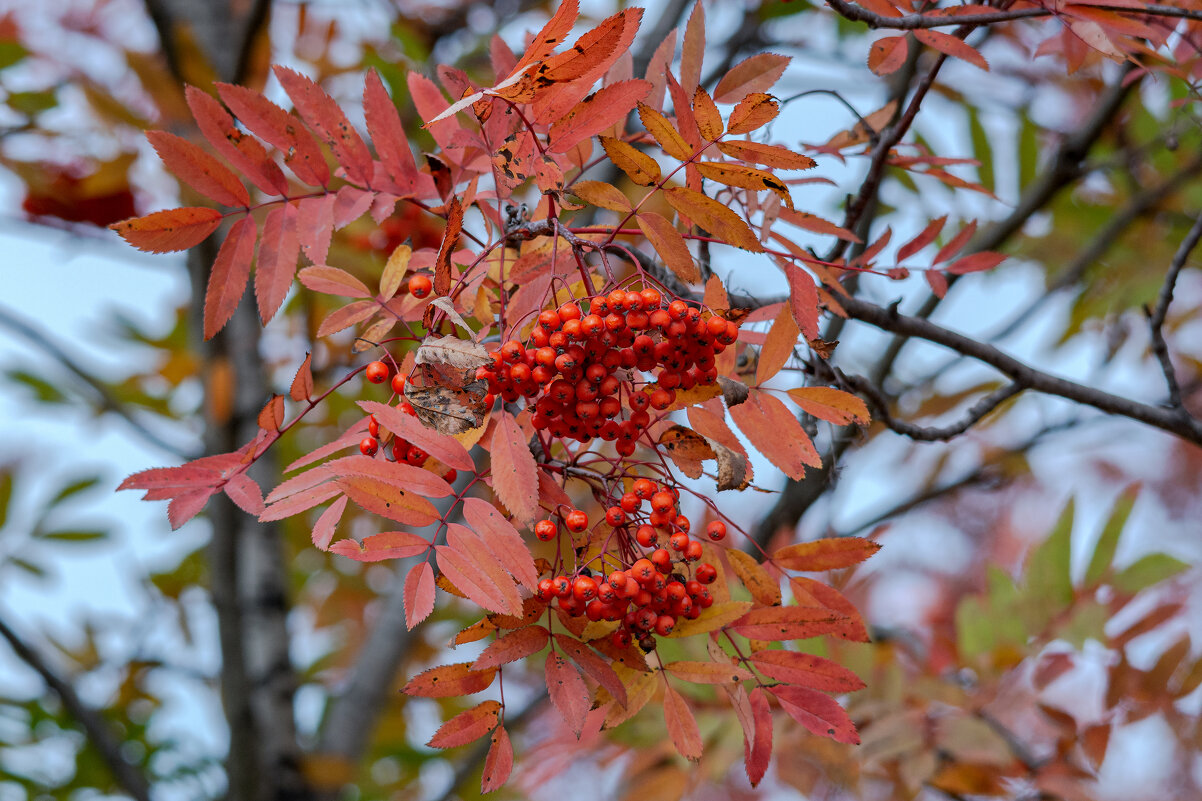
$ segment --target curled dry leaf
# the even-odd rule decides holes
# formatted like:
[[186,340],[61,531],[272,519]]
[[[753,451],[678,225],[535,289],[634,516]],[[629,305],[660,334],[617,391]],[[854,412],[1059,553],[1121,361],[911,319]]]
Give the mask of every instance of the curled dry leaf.
[[715,460],[718,467],[718,489],[744,489],[748,484],[745,459],[739,454],[716,441],[701,435],[693,430],[681,425],[675,425],[665,431],[660,437],[658,443],[686,476],[696,479],[702,476],[702,461]]
[[406,387],[405,396],[423,424],[439,433],[454,436],[477,428],[483,424],[486,411],[484,401],[487,394],[487,384],[482,381],[474,381],[461,388],[436,386],[430,387]]
[[747,398],[750,390],[748,386],[742,382],[725,376],[717,376],[717,382],[721,389],[723,398],[728,408],[732,407],[744,402]]
[[[445,364],[464,370],[473,370],[491,361],[488,353],[483,346],[470,340],[463,340],[452,336],[432,337],[426,338],[417,350],[415,360],[417,365]],[[452,309],[450,313],[462,323],[462,319]]]

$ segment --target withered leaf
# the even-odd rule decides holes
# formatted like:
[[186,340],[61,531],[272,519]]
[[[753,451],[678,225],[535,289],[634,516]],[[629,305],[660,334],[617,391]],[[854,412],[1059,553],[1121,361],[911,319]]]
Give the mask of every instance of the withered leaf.
[[489,355],[483,346],[471,340],[461,340],[454,336],[444,336],[440,337],[427,337],[416,352],[415,361],[417,365],[440,364],[447,364],[460,369],[473,371],[477,368],[491,362]]
[[732,407],[744,402],[747,398],[749,393],[749,387],[742,382],[725,376],[718,376],[717,381],[722,390],[722,394],[727,406]]
[[487,393],[487,383],[482,381],[467,382],[462,388],[442,386],[418,387],[406,387],[405,396],[423,424],[443,434],[454,436],[478,427],[482,425],[486,411],[484,400]]

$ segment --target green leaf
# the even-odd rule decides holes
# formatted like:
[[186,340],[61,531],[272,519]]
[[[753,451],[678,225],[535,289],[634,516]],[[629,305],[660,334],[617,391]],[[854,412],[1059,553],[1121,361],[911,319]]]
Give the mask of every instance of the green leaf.
[[50,109],[55,108],[58,104],[57,95],[54,90],[45,90],[43,91],[15,92],[9,95],[7,99],[7,105],[14,110],[24,115],[31,117]]
[[955,617],[958,649],[961,656],[967,660],[972,660],[991,651],[995,645],[996,639],[990,616],[980,598],[972,596],[963,599],[957,607]]
[[30,53],[25,47],[18,42],[14,41],[5,41],[0,43],[0,70],[4,69],[17,63],[26,57]]
[[1054,606],[1049,612],[1067,605],[1073,601],[1073,591],[1071,579],[1071,539],[1074,515],[1074,502],[1070,499],[1048,538],[1034,550],[1028,561],[1025,582],[1026,596]]
[[30,561],[17,557],[13,556],[8,558],[8,563],[18,568],[39,578],[43,578],[47,576],[47,571],[39,565]]
[[1034,181],[1037,174],[1039,149],[1038,130],[1027,114],[1022,114],[1018,140],[1017,157],[1020,188],[1025,188]]
[[49,502],[50,507],[61,503],[72,496],[85,491],[97,485],[100,479],[96,476],[92,476],[73,481],[61,487],[55,495]]
[[39,535],[39,539],[70,543],[92,542],[106,538],[108,535],[108,531],[94,530],[61,530],[44,533]]
[[1085,586],[1094,586],[1110,568],[1118,546],[1119,538],[1133,507],[1138,490],[1136,487],[1130,487],[1117,499],[1095,547],[1085,577]]
[[978,176],[981,184],[991,192],[995,192],[995,184],[994,161],[992,149],[988,134],[980,120],[979,111],[974,107],[968,106],[968,117],[970,133],[974,153],[976,158],[980,163],[978,167]]
[[6,469],[0,472],[0,529],[4,526],[7,520],[8,512],[8,508],[12,497],[14,477],[11,471]]
[[66,403],[68,399],[57,387],[36,375],[20,369],[8,370],[6,375],[10,380],[25,385],[32,390],[37,401],[43,403]]
[[1123,592],[1134,594],[1169,578],[1189,568],[1189,565],[1167,554],[1161,553],[1154,553],[1143,557],[1120,572],[1113,580],[1113,585]]

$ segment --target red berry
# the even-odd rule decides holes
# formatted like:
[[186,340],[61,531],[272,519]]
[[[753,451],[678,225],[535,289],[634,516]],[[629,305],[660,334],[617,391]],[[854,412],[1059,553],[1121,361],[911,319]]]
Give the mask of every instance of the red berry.
[[716,337],[726,333],[726,320],[720,317],[714,316],[709,318],[706,324],[706,328],[710,334]]
[[629,631],[623,628],[613,632],[611,636],[611,642],[615,648],[625,648],[630,646],[632,642],[632,637]]
[[554,310],[545,310],[538,315],[538,324],[545,330],[549,332],[557,331],[561,326],[561,321],[559,316]]
[[432,282],[430,278],[424,275],[414,275],[409,279],[408,286],[410,294],[419,299],[426,297],[430,292],[432,288]]
[[390,371],[388,365],[382,361],[377,360],[368,364],[365,370],[365,375],[368,381],[374,384],[378,384],[382,383],[388,379]]
[[651,562],[660,573],[667,574],[671,568],[672,560],[671,554],[667,549],[659,548],[651,553],[649,558]]
[[[717,578],[717,571],[713,564],[706,563],[699,564],[695,570],[696,580],[701,584],[712,584]],[[698,587],[699,591],[702,588]]]
[[675,619],[669,615],[659,615],[655,624],[655,632],[661,636],[667,636],[671,634],[674,629],[675,623]]
[[633,486],[633,493],[641,500],[646,500],[650,498],[657,492],[658,488],[657,484],[651,479],[641,478],[636,480]]
[[540,541],[549,541],[554,539],[558,532],[558,527],[553,521],[546,519],[537,521],[534,529],[536,536]]
[[549,578],[544,578],[538,582],[536,596],[539,600],[548,601],[555,595],[553,581]]
[[672,494],[666,491],[658,491],[651,498],[651,505],[653,510],[662,514],[667,513],[673,510],[675,506],[675,499]]
[[656,533],[653,527],[649,525],[641,525],[636,532],[636,541],[643,547],[651,547],[656,543],[657,537]]
[[697,561],[702,557],[703,553],[702,544],[698,541],[692,539],[687,545],[684,551],[684,556],[687,561]]
[[369,416],[368,433],[372,438],[379,439],[379,426],[378,422],[373,415]]
[[453,483],[457,479],[458,473],[456,469],[452,468],[448,468],[446,472],[443,475],[444,480],[449,483]]
[[614,527],[623,525],[626,521],[626,514],[620,506],[614,506],[607,509],[605,517],[608,524]]
[[676,532],[670,537],[669,544],[672,550],[679,552],[683,552],[689,543],[689,538],[687,534],[683,532]]
[[648,559],[643,558],[636,561],[629,571],[630,575],[640,584],[645,584],[650,581],[657,575],[655,565]]
[[586,513],[580,510],[572,510],[565,516],[565,524],[568,529],[575,533],[582,533],[588,526],[588,517]]
[[377,452],[379,444],[377,439],[373,437],[367,437],[362,440],[359,445],[360,452],[364,455],[368,456],[372,456]]
[[573,583],[572,592],[574,597],[580,601],[588,602],[597,596],[598,586],[597,582],[592,578],[588,576],[577,576]]
[[406,382],[405,376],[398,373],[397,375],[393,376],[391,384],[392,391],[397,395],[401,395],[404,393],[404,389]]
[[715,541],[720,541],[726,537],[727,533],[727,528],[724,522],[716,520],[707,525],[706,533],[710,540]]
[[555,595],[560,598],[566,598],[570,596],[572,592],[572,583],[564,576],[558,576],[552,579],[553,588]]
[[646,288],[640,293],[642,301],[642,307],[646,310],[650,311],[658,309],[661,303],[661,294],[653,288]]

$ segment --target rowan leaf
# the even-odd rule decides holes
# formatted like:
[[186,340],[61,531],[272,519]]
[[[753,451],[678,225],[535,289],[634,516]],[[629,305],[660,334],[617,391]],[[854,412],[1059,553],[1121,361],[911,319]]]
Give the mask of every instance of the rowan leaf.
[[982,251],[964,256],[951,263],[946,269],[949,274],[960,275],[975,272],[987,271],[996,267],[1008,257],[1004,254],[986,251]]
[[642,186],[654,186],[661,180],[661,172],[658,164],[653,158],[638,150],[628,143],[608,136],[601,136],[599,139],[608,158],[625,173],[635,183]]
[[849,744],[859,744],[860,740],[854,724],[837,701],[817,691],[792,685],[776,685],[768,688],[781,704],[786,713],[813,734]]
[[257,420],[259,427],[265,430],[274,432],[279,430],[283,423],[284,419],[284,401],[283,396],[277,395],[273,395],[266,405],[262,408],[258,415]]
[[306,197],[297,202],[299,241],[304,254],[313,264],[324,265],[327,259],[335,225],[334,213],[337,196],[333,194],[323,194],[317,197]]
[[771,758],[773,738],[773,719],[767,693],[762,687],[754,687],[750,694],[749,699],[752,714],[753,734],[750,738],[745,734],[745,767],[751,786],[757,786],[765,774]]
[[245,473],[237,473],[230,477],[223,488],[227,496],[241,509],[249,514],[257,516],[264,510],[264,505],[262,492],[257,482]]
[[778,374],[792,356],[800,333],[791,308],[788,304],[782,304],[781,309],[773,323],[761,348],[756,367],[755,384],[759,386]]
[[671,187],[664,190],[667,201],[681,214],[688,217],[719,239],[736,247],[753,252],[762,252],[763,248],[749,226],[740,216],[725,205],[696,191],[683,187]]
[[419,179],[419,174],[396,107],[375,69],[369,69],[365,77],[364,94],[364,110],[367,129],[380,160],[388,174],[400,187],[416,191]]
[[342,494],[338,487],[331,485],[321,485],[292,495],[278,502],[270,504],[259,516],[260,522],[268,522],[289,517],[311,508]]
[[429,669],[412,678],[401,691],[408,695],[418,697],[438,698],[468,695],[487,689],[491,685],[496,673],[495,669],[479,671],[472,669],[469,663],[454,663]]
[[538,510],[538,483],[535,460],[522,429],[509,411],[503,411],[494,417],[494,429],[489,450],[492,457],[493,488],[501,502],[519,523],[527,525],[533,522]]
[[464,498],[462,505],[463,517],[471,527],[480,534],[489,550],[511,575],[532,591],[537,588],[538,574],[534,561],[521,536],[511,523],[503,517],[493,505],[479,498]]
[[[698,761],[702,754],[703,746],[699,730],[694,716],[683,696],[671,686],[665,686],[664,711],[665,723],[671,740],[678,753],[691,761]],[[700,3],[696,6],[700,9]]]
[[311,398],[313,390],[313,379],[311,367],[312,354],[310,351],[306,356],[302,364],[298,369],[290,386],[289,395],[293,401],[302,402]]
[[691,96],[699,84],[706,45],[705,14],[703,4],[699,2],[695,6],[686,24],[682,45],[680,84],[686,96]]
[[896,259],[899,263],[918,252],[934,241],[946,223],[947,214],[932,221],[915,237],[899,248]]
[[572,731],[579,737],[582,732],[585,718],[589,710],[590,700],[587,688],[577,669],[562,656],[554,651],[548,654],[545,663],[545,681],[552,702]]
[[628,198],[619,190],[610,184],[598,181],[579,181],[572,184],[571,191],[582,200],[592,205],[621,213],[629,212],[632,207]]
[[447,544],[480,569],[481,573],[496,587],[495,596],[503,606],[495,611],[516,616],[523,615],[523,602],[512,577],[507,573],[480,536],[468,527],[457,524],[450,524],[447,528]]
[[873,42],[869,49],[867,60],[867,65],[872,72],[879,76],[889,75],[901,68],[907,59],[909,50],[908,39],[907,35],[897,35],[884,37]]
[[[468,434],[484,425],[486,411],[487,383],[482,381],[472,381],[459,388],[447,386],[414,387],[410,385],[405,388],[405,398],[411,405],[424,426],[439,434],[454,437]],[[475,440],[469,442],[465,440],[462,445],[474,444]]]
[[412,248],[406,244],[401,244],[396,247],[389,256],[380,279],[380,298],[385,301],[392,298],[399,289],[408,270],[408,266],[412,256]]
[[477,670],[499,666],[523,659],[542,650],[549,642],[549,633],[544,626],[529,626],[514,630],[497,639],[487,647],[473,663],[473,668]]
[[693,111],[698,131],[704,141],[715,141],[721,138],[725,129],[720,113],[714,101],[702,86],[697,86],[693,95]]
[[796,387],[787,390],[789,397],[806,412],[822,420],[838,425],[846,425],[850,424],[867,425],[870,421],[870,414],[862,399],[845,391],[829,387]]
[[148,131],[146,136],[168,171],[200,193],[220,204],[232,207],[247,207],[251,200],[246,188],[232,171],[200,147],[178,136],[162,131]]
[[493,731],[490,748],[485,758],[482,771],[481,792],[485,794],[492,792],[500,788],[508,779],[512,771],[514,757],[510,739],[503,726],[499,726]]
[[747,58],[730,69],[719,81],[714,90],[714,100],[719,103],[736,103],[748,94],[755,92],[767,92],[781,78],[792,57],[768,53],[760,53]]
[[940,264],[949,260],[962,250],[965,245],[969,242],[975,233],[977,226],[977,221],[973,220],[962,229],[938,251],[932,263],[935,264]]
[[328,551],[362,562],[373,562],[399,558],[406,558],[426,553],[430,547],[430,543],[418,535],[410,532],[392,531],[369,536],[360,543],[352,539],[343,539],[332,545]]
[[779,399],[761,391],[750,393],[748,400],[729,410],[731,417],[757,450],[790,477],[800,481],[804,477],[806,466],[817,468],[821,467],[821,460],[811,440],[802,428],[799,421]]
[[639,227],[660,257],[678,278],[688,284],[694,284],[702,279],[684,238],[672,223],[664,217],[654,212],[642,211],[637,216]]
[[985,71],[989,71],[988,63],[981,53],[958,37],[945,33],[929,29],[916,29],[911,32],[918,41],[942,53],[968,62]]
[[593,652],[586,644],[565,635],[556,633],[555,638],[557,646],[569,656],[583,672],[599,684],[622,706],[626,706],[628,701],[626,689],[620,678],[611,665],[607,663]]
[[300,181],[312,186],[327,186],[330,178],[329,167],[316,140],[304,127],[299,119],[265,97],[261,93],[245,87],[219,82],[216,86],[221,98],[247,128],[284,154],[284,162]]
[[866,685],[854,672],[831,660],[809,654],[780,650],[763,650],[752,653],[749,659],[761,673],[770,678],[784,683],[800,685],[825,692],[844,693],[863,689]]
[[814,168],[817,164],[812,158],[794,152],[781,146],[741,140],[719,141],[717,146],[721,152],[728,156],[742,161],[756,163],[779,169],[794,170],[804,170]]
[[414,418],[387,404],[371,401],[360,401],[358,405],[369,414],[375,415],[380,424],[397,435],[418,446],[432,457],[446,466],[465,471],[472,471],[475,467],[470,455],[463,445],[452,437],[431,430],[423,425]]
[[876,553],[882,547],[874,541],[856,537],[833,537],[785,546],[772,554],[772,560],[782,568],[806,572],[814,572],[846,568],[864,561]]
[[590,138],[622,121],[634,106],[646,96],[652,87],[646,80],[632,79],[607,85],[579,103],[565,116],[553,124],[548,133],[548,151],[555,153],[564,153],[583,140]]
[[186,101],[202,134],[218,152],[238,170],[252,181],[258,189],[269,195],[286,195],[288,191],[288,182],[280,168],[272,159],[263,145],[257,140],[247,135],[235,124],[233,119],[215,98],[194,86],[187,86],[185,90]]
[[501,704],[494,700],[488,700],[459,714],[442,724],[426,745],[435,748],[450,748],[464,745],[474,741],[488,734],[497,726],[501,710]]
[[860,238],[852,232],[813,214],[785,209],[781,209],[780,216],[782,220],[803,229],[826,235],[832,235],[849,242],[856,243],[862,242]]
[[849,619],[826,608],[793,606],[755,607],[729,626],[732,631],[750,639],[773,641],[804,639],[837,632]]
[[695,165],[702,176],[726,185],[758,191],[768,190],[777,195],[787,208],[793,208],[793,201],[786,185],[773,174],[747,166],[714,162],[700,162]]
[[435,580],[433,569],[428,561],[422,561],[407,573],[403,589],[404,610],[407,628],[411,630],[426,618],[433,611],[435,600]]
[[664,664],[663,669],[675,677],[684,681],[701,684],[730,684],[753,679],[753,674],[744,668],[733,665],[716,662],[692,661],[675,661]]
[[779,580],[771,577],[761,563],[752,556],[736,548],[731,548],[724,551],[733,571],[751,594],[756,603],[763,606],[780,606],[782,597]]
[[340,495],[319,517],[315,524],[311,534],[311,539],[315,547],[327,552],[348,501],[346,495]]
[[356,298],[364,298],[372,296],[370,291],[359,279],[342,269],[323,265],[307,267],[299,271],[297,277],[301,284],[313,291],[338,296]]
[[552,82],[571,81],[594,74],[599,77],[598,69],[602,72],[619,56],[618,48],[625,38],[629,40],[637,30],[643,13],[642,8],[628,8],[602,21],[599,25],[583,34],[571,48],[547,60],[541,71],[543,77]]
[[833,637],[855,642],[870,642],[866,626],[860,613],[844,595],[829,585],[807,577],[797,576],[789,576],[789,584],[793,595],[799,605],[810,605],[817,604],[847,617],[848,621],[840,630],[831,633]]
[[749,94],[740,101],[732,111],[728,119],[727,128],[728,133],[732,135],[740,135],[750,133],[775,119],[779,112],[779,103],[770,95],[759,92],[754,92]]
[[223,216],[219,211],[205,207],[182,207],[161,211],[115,223],[109,226],[131,245],[144,252],[165,253],[189,249],[203,241],[220,226]]
[[515,71],[528,64],[543,60],[552,53],[555,47],[566,38],[571,31],[579,16],[578,0],[564,0],[558,7],[551,18],[531,41],[529,48],[515,66]]
[[299,250],[296,206],[290,202],[269,211],[265,219],[257,253],[255,279],[255,294],[261,321],[264,325],[275,315],[292,285],[293,276],[296,272]]
[[233,224],[219,250],[208,279],[204,305],[204,339],[211,339],[232,317],[244,293],[249,278],[258,231],[254,219],[248,215]]
[[454,547],[441,545],[435,547],[437,561],[440,572],[467,598],[480,607],[493,612],[510,613],[514,610],[507,599],[501,597],[501,589],[484,571],[479,563],[468,554]]
[[717,602],[707,609],[696,619],[683,619],[679,621],[669,638],[681,638],[703,633],[715,631],[724,627],[743,617],[753,608],[754,604],[749,602]]
[[317,84],[306,76],[277,64],[272,70],[304,121],[331,149],[351,180],[363,184],[370,183],[372,176],[372,160],[369,150],[336,101]]
[[439,519],[439,514],[430,501],[415,492],[407,491],[380,479],[365,475],[353,475],[337,478],[334,483],[354,502],[365,510],[405,525],[420,526],[427,525]]
[[451,286],[451,255],[457,245],[462,228],[463,218],[463,207],[458,197],[453,197],[448,205],[447,212],[447,221],[442,240],[435,262],[434,291],[439,295],[445,296],[449,294]]
[[691,158],[693,149],[672,123],[661,113],[643,103],[638,103],[638,110],[640,121],[666,154],[681,161],[686,161]]

